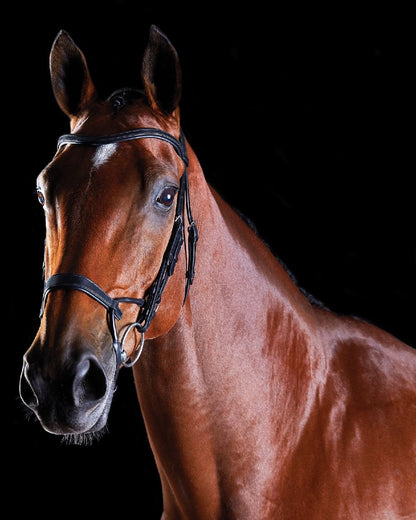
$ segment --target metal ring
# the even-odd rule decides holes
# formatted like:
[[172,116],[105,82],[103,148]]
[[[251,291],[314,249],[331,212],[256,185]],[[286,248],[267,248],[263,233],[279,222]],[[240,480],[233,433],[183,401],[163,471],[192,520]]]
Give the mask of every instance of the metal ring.
[[[134,323],[130,324],[124,332],[120,344],[120,348],[122,355],[121,362],[124,366],[128,368],[133,366],[137,362],[141,355],[143,350],[145,338],[144,332],[141,332],[141,337],[139,342],[133,350],[132,354],[127,358],[124,361],[123,358],[126,353],[124,349],[124,344],[127,336],[133,328],[135,328],[140,325],[137,321]],[[131,360],[132,356],[135,351],[137,351],[135,358]]]

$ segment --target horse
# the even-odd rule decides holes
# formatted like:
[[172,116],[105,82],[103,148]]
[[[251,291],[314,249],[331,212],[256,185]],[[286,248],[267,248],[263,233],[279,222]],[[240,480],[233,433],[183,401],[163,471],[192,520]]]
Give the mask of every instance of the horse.
[[105,428],[119,370],[124,366],[132,366],[139,403],[162,485],[163,519],[385,519],[416,518],[416,351],[388,333],[358,318],[338,315],[306,297],[260,237],[207,183],[197,158],[182,131],[180,119],[181,69],[177,52],[167,37],[152,25],[142,62],[141,75],[144,90],[120,89],[104,100],[97,94],[84,54],[64,30],[54,40],[50,56],[51,81],[56,101],[70,121],[70,133],[60,137],[56,154],[37,179],[37,195],[46,217],[44,269],[45,282],[39,331],[24,357],[20,385],[21,399],[35,414],[46,431],[75,440],[94,436]]

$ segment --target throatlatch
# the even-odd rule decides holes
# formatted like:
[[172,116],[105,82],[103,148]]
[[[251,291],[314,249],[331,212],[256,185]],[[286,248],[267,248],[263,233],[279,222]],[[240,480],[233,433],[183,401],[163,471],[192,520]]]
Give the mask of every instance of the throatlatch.
[[[198,231],[191,212],[188,178],[188,170],[189,160],[187,155],[185,139],[181,129],[179,141],[174,137],[166,132],[155,128],[141,128],[115,134],[102,136],[89,136],[74,134],[65,134],[58,139],[58,148],[65,144],[75,144],[97,146],[131,140],[146,138],[153,138],[165,141],[173,146],[176,152],[185,164],[184,172],[181,178],[177,198],[175,218],[169,242],[164,254],[158,274],[142,299],[123,297],[112,298],[94,282],[82,274],[66,273],[58,273],[51,276],[45,283],[40,314],[42,318],[46,304],[48,294],[52,291],[59,289],[70,290],[78,290],[85,293],[107,309],[107,320],[116,356],[117,367],[121,364],[128,367],[133,366],[140,357],[144,344],[145,334],[158,309],[167,281],[174,271],[180,251],[184,242],[184,232],[185,207],[188,222],[187,237],[187,265],[184,304],[188,295],[190,286],[193,282],[195,274],[196,243],[198,239]],[[120,340],[116,325],[116,320],[121,320],[123,313],[119,306],[119,302],[134,304],[139,307],[138,317],[135,322],[129,325]],[[134,359],[128,358],[124,346],[127,336],[134,328],[142,335],[134,350],[136,354]]]

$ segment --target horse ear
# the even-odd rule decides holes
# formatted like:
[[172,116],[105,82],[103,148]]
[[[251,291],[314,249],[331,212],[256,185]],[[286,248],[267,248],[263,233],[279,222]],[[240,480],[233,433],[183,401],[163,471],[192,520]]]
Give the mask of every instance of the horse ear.
[[149,39],[143,58],[142,69],[142,78],[146,94],[149,102],[153,109],[163,112],[165,114],[171,114],[178,106],[181,95],[181,70],[178,56],[176,50],[168,39],[156,26],[152,25],[150,30]]
[[50,55],[50,71],[53,91],[57,102],[63,112],[71,118],[75,117],[91,103],[96,97],[96,91],[91,79],[85,57],[81,51],[65,31],[60,31],[57,36],[53,44]]

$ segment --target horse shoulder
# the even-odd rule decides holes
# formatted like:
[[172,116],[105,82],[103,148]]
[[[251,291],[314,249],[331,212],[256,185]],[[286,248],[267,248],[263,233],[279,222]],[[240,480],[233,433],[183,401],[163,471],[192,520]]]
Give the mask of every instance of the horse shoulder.
[[416,486],[414,482],[416,471],[416,350],[412,349],[381,329],[353,318],[338,319],[337,329],[331,335],[327,378],[319,397],[319,406],[315,425],[320,431],[322,448],[329,472],[340,487],[345,487],[354,499],[349,504],[355,504],[360,515],[364,512],[363,506],[391,512],[391,518],[416,512]]
[[396,414],[400,412],[400,403],[404,401],[416,405],[416,351],[388,333],[370,324],[354,318],[340,318],[338,327],[332,334],[330,339],[329,374],[333,381],[337,381],[339,388],[344,390],[344,396],[355,410],[369,410],[394,408]]

